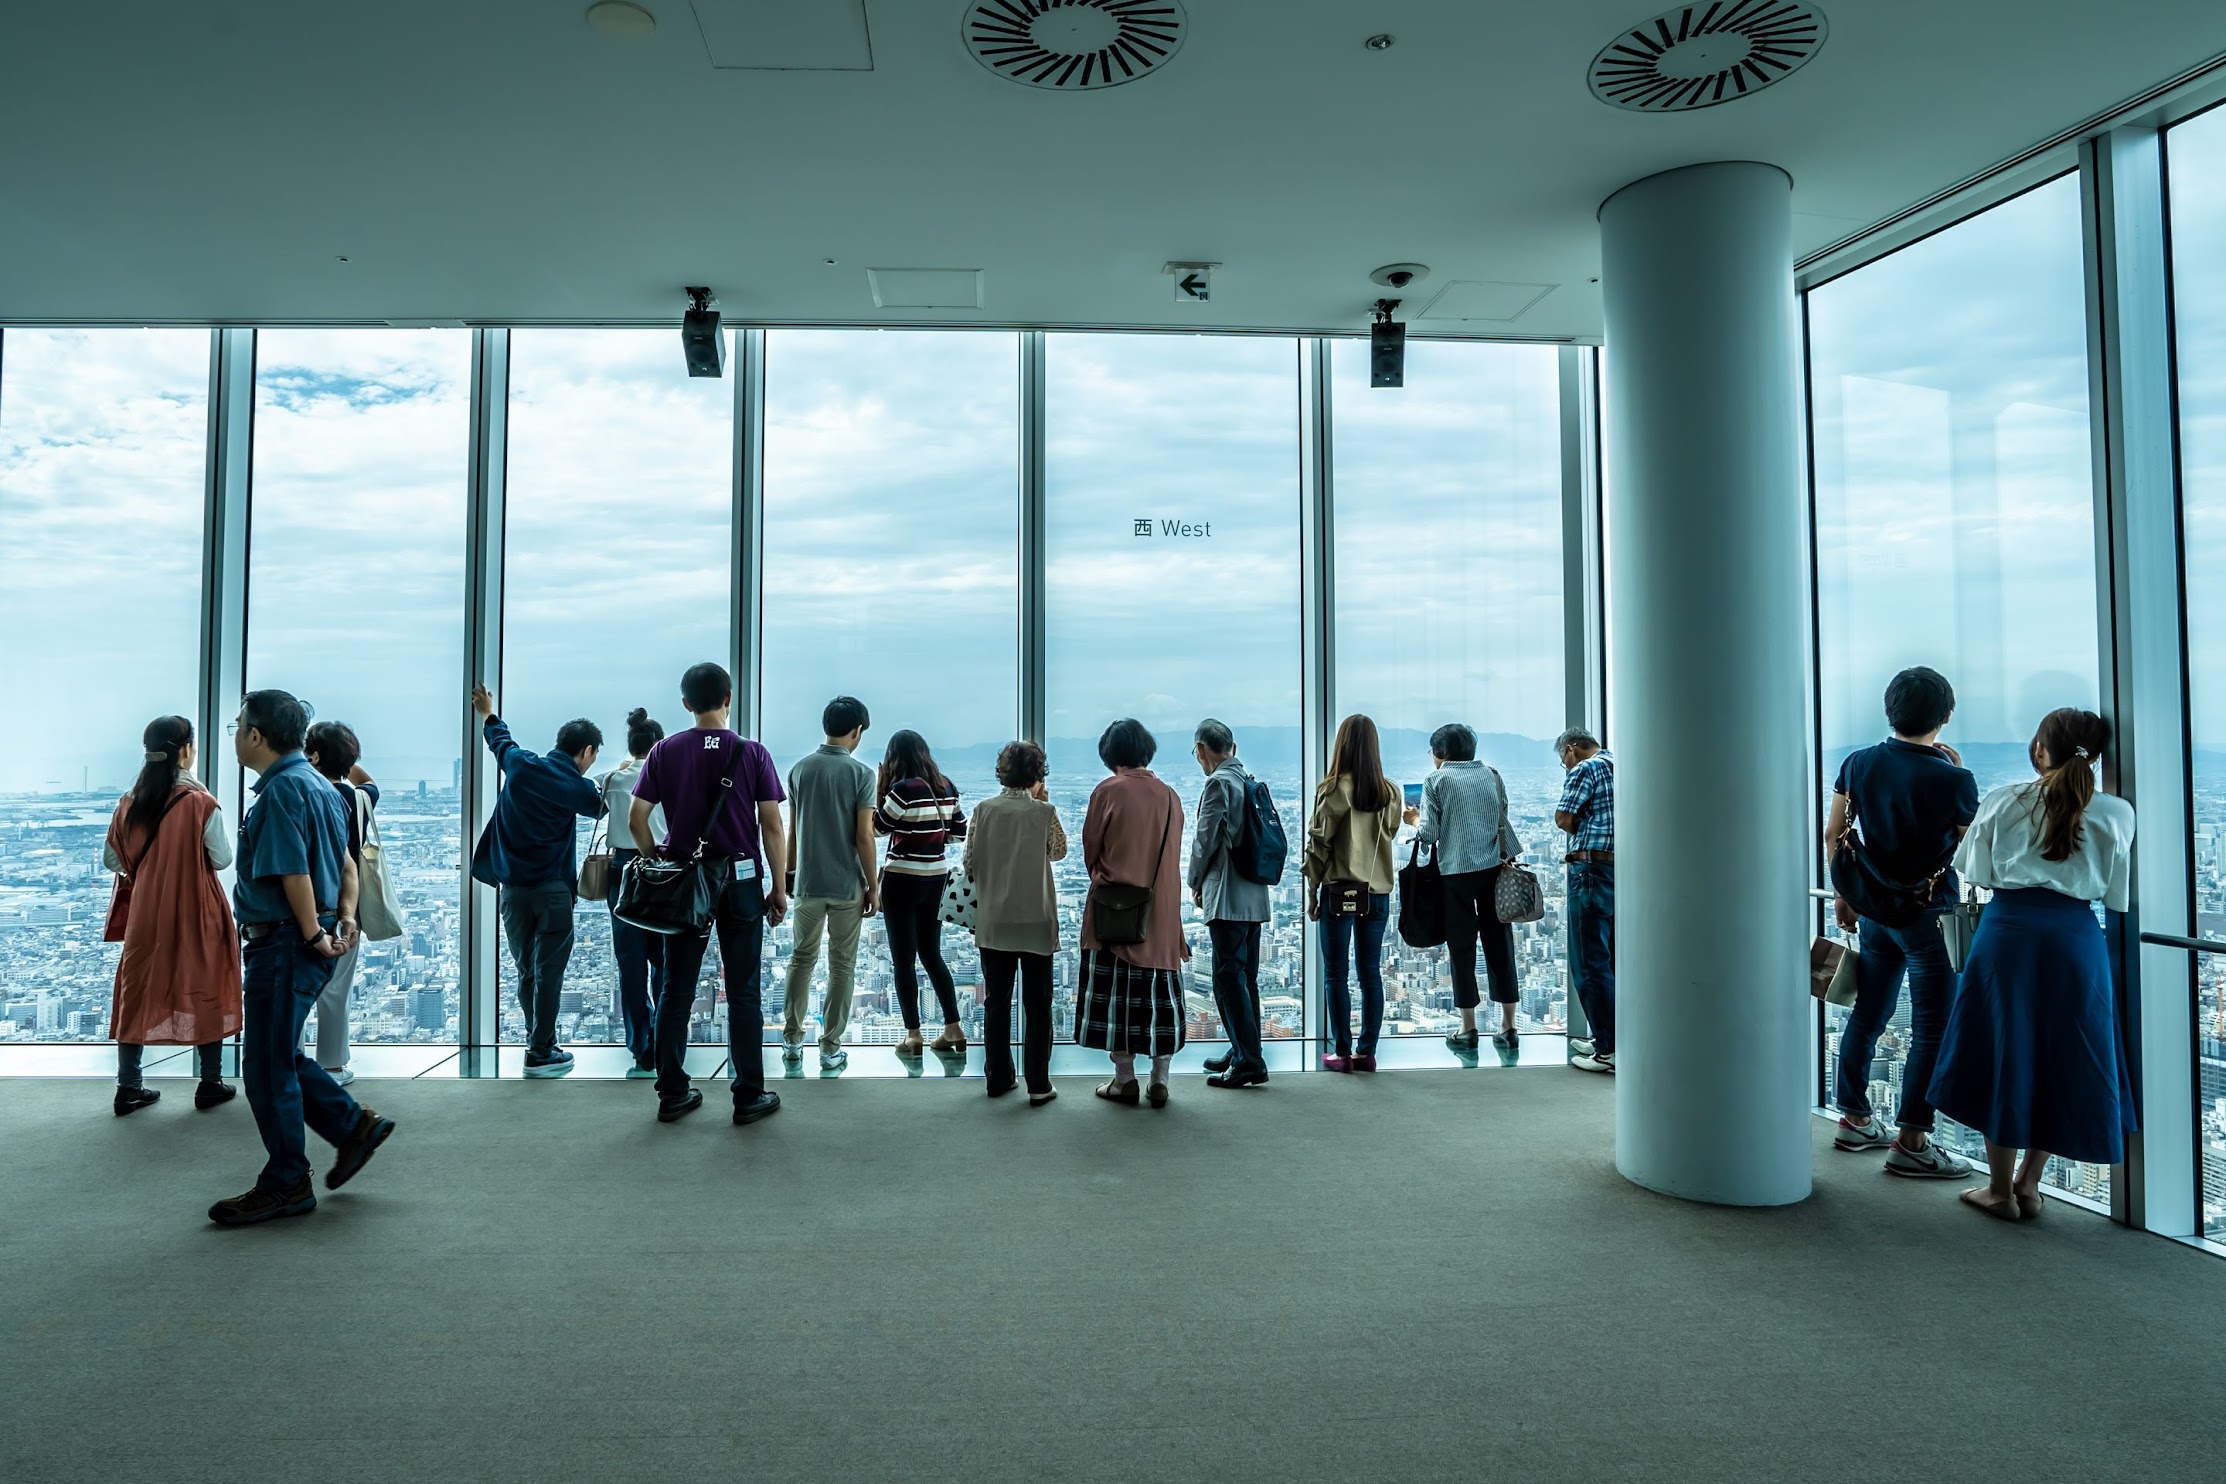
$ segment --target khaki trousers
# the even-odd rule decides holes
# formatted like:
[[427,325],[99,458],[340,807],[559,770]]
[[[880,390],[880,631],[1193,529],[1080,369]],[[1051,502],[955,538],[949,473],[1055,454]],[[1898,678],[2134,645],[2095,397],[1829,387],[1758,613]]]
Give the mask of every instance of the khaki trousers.
[[819,1044],[823,1053],[839,1049],[849,1020],[855,980],[855,967],[862,926],[863,889],[846,900],[821,897],[798,897],[792,906],[793,940],[785,987],[784,1041],[801,1044],[811,980],[818,961],[823,933],[827,939],[828,982],[822,1010]]

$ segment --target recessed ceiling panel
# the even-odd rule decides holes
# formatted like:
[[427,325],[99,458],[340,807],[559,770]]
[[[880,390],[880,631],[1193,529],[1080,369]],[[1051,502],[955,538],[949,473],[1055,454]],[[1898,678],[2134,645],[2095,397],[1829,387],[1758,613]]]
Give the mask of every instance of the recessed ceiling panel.
[[865,0],[692,0],[692,7],[713,67],[720,70],[869,71],[874,67]]
[[1448,284],[1431,300],[1418,319],[1436,322],[1443,321],[1511,323],[1544,298],[1558,286],[1552,284],[1484,281],[1455,281]]
[[867,275],[875,307],[887,309],[977,309],[983,306],[983,271],[976,269],[868,268]]

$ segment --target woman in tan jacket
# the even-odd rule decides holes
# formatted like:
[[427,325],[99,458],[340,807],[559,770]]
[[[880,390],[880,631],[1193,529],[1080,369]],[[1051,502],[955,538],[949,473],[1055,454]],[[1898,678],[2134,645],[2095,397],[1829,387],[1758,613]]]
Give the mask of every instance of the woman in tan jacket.
[[[1157,741],[1139,721],[1125,718],[1108,726],[1099,743],[1099,755],[1111,774],[1092,793],[1083,830],[1084,859],[1090,884],[1083,915],[1076,1021],[1076,1043],[1109,1052],[1116,1076],[1096,1089],[1098,1097],[1132,1106],[1145,1099],[1156,1109],[1168,1103],[1167,1072],[1174,1053],[1184,1044],[1180,968],[1189,955],[1181,924],[1183,817],[1180,796],[1149,770]],[[1151,1080],[1141,1097],[1133,1063],[1140,1053],[1151,1058]]]
[[[1323,1068],[1336,1072],[1373,1071],[1385,1003],[1380,961],[1394,883],[1392,845],[1400,826],[1402,793],[1381,769],[1379,732],[1370,717],[1354,714],[1340,723],[1326,774],[1318,788],[1309,821],[1304,865],[1309,917],[1318,920],[1329,999],[1329,1021],[1337,1050],[1323,1058]],[[1362,999],[1362,1024],[1357,1046],[1352,1039],[1348,963],[1355,958]]]
[[1031,1108],[1056,1098],[1049,1071],[1053,1033],[1052,959],[1059,946],[1057,896],[1050,863],[1065,858],[1069,845],[1057,812],[1045,796],[1046,758],[1040,745],[1018,740],[1002,748],[996,766],[1001,792],[977,805],[966,835],[963,862],[977,898],[973,931],[983,970],[985,1065],[988,1096],[995,1098],[1010,1092],[1016,1084],[1011,1042],[1014,983],[1019,978],[1023,1015],[1023,1069]]

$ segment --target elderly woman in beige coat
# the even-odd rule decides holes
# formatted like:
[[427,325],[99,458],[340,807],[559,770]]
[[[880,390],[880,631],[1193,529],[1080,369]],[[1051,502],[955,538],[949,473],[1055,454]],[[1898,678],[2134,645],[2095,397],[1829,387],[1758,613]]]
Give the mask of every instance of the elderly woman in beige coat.
[[1046,797],[1047,762],[1042,747],[1020,740],[1002,748],[995,766],[1002,791],[977,805],[966,836],[963,865],[976,893],[974,936],[982,965],[985,996],[985,1067],[988,1097],[1002,1097],[1016,1086],[1011,1040],[1014,985],[1019,978],[1023,1018],[1023,1069],[1031,1108],[1056,1099],[1049,1072],[1052,1038],[1052,959],[1059,946],[1057,899],[1050,863],[1065,857],[1069,845],[1057,812]]

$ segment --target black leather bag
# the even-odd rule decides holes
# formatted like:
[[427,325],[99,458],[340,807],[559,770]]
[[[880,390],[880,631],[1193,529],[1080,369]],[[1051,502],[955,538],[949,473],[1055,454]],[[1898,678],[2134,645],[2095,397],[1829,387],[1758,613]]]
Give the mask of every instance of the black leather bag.
[[1093,933],[1102,946],[1126,946],[1143,943],[1148,935],[1151,903],[1160,865],[1164,860],[1164,849],[1175,813],[1172,803],[1155,858],[1153,885],[1106,884],[1093,887],[1088,897]]
[[1418,839],[1411,849],[1409,861],[1398,872],[1399,897],[1398,928],[1401,938],[1412,947],[1422,948],[1442,946],[1446,940],[1441,874],[1433,856],[1427,862],[1421,859],[1422,844]]
[[1930,909],[1944,870],[1916,884],[1900,882],[1884,874],[1870,858],[1851,811],[1847,828],[1833,848],[1828,871],[1835,894],[1846,900],[1859,916],[1892,928],[1906,926]]
[[1366,883],[1340,880],[1324,882],[1318,892],[1317,911],[1321,920],[1357,919],[1365,916],[1369,908],[1371,893]]
[[692,856],[684,860],[670,860],[643,854],[626,863],[612,912],[619,920],[649,932],[667,936],[701,936],[710,932],[719,896],[732,877],[731,863],[724,860],[704,861],[704,849],[732,801],[734,776],[742,759],[739,746],[727,772],[716,781],[719,792],[707,812],[706,821]]

